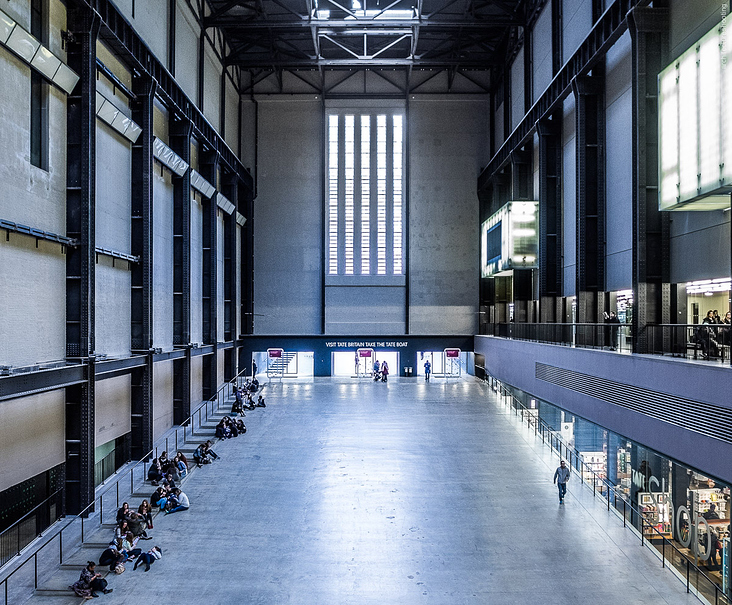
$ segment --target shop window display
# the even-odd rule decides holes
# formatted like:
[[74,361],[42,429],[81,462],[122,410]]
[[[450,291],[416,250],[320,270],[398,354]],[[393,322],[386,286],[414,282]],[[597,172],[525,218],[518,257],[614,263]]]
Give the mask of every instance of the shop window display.
[[[686,572],[686,560],[701,568],[705,575],[729,596],[731,592],[730,571],[730,486],[668,459],[652,450],[522,391],[514,390],[513,394],[525,407],[538,411],[538,418],[558,434],[566,445],[575,450],[586,466],[583,470],[583,480],[591,483],[593,475],[607,479],[627,503],[643,514],[643,522],[638,515],[633,515],[620,497],[613,500],[618,509],[644,536],[647,541],[661,552],[665,544],[668,556],[668,541],[675,546],[684,558],[677,557],[670,561],[683,576]],[[710,584],[702,582],[697,586],[702,595],[714,599],[714,591]]]

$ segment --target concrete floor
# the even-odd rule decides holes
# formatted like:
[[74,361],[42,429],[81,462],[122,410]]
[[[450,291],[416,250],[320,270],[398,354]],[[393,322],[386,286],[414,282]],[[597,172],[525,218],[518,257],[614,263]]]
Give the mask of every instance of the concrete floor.
[[[108,578],[114,592],[94,602],[109,604],[156,602],[163,595],[177,605],[214,603],[346,605],[477,604],[699,603],[613,515],[608,513],[573,476],[566,504],[560,507],[552,479],[557,462],[504,408],[484,384],[470,377],[446,385],[444,380],[395,379],[386,384],[348,379],[323,379],[267,385],[267,408],[247,412],[247,435],[218,444],[217,450],[224,460],[198,470],[184,486],[192,505],[190,511],[156,518],[152,544],[163,546],[164,556],[147,574],[140,569]],[[79,603],[78,599],[53,598],[52,603]]]

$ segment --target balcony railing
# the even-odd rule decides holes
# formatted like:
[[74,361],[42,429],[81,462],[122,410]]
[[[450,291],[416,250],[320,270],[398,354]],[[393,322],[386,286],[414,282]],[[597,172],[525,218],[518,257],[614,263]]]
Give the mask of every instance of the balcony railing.
[[[589,348],[609,350],[625,353],[633,353],[633,339],[632,326],[628,324],[584,323],[485,323],[480,325],[480,334],[512,339],[554,344],[580,348]],[[732,362],[730,347],[732,343],[732,324],[660,324],[645,326],[642,334],[645,338],[645,353],[650,354],[716,362]]]
[[604,349],[625,352],[632,352],[632,339],[631,326],[627,324],[585,323],[512,323],[486,323],[481,325],[481,334],[513,339],[555,344],[573,347]]

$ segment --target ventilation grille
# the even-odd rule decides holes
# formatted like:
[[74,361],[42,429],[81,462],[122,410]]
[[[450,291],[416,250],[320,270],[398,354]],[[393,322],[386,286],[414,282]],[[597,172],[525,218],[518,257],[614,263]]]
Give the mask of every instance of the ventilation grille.
[[669,424],[732,444],[732,410],[710,404],[666,394],[590,375],[537,362],[535,366],[535,378],[634,411]]

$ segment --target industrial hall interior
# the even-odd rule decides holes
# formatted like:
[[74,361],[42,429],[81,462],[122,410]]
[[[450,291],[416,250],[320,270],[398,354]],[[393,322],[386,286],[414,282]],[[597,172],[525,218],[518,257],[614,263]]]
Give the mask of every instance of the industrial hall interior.
[[91,598],[118,604],[169,597],[180,603],[285,605],[647,603],[732,605],[732,234],[732,35],[729,0],[0,0],[0,605],[72,605]]

